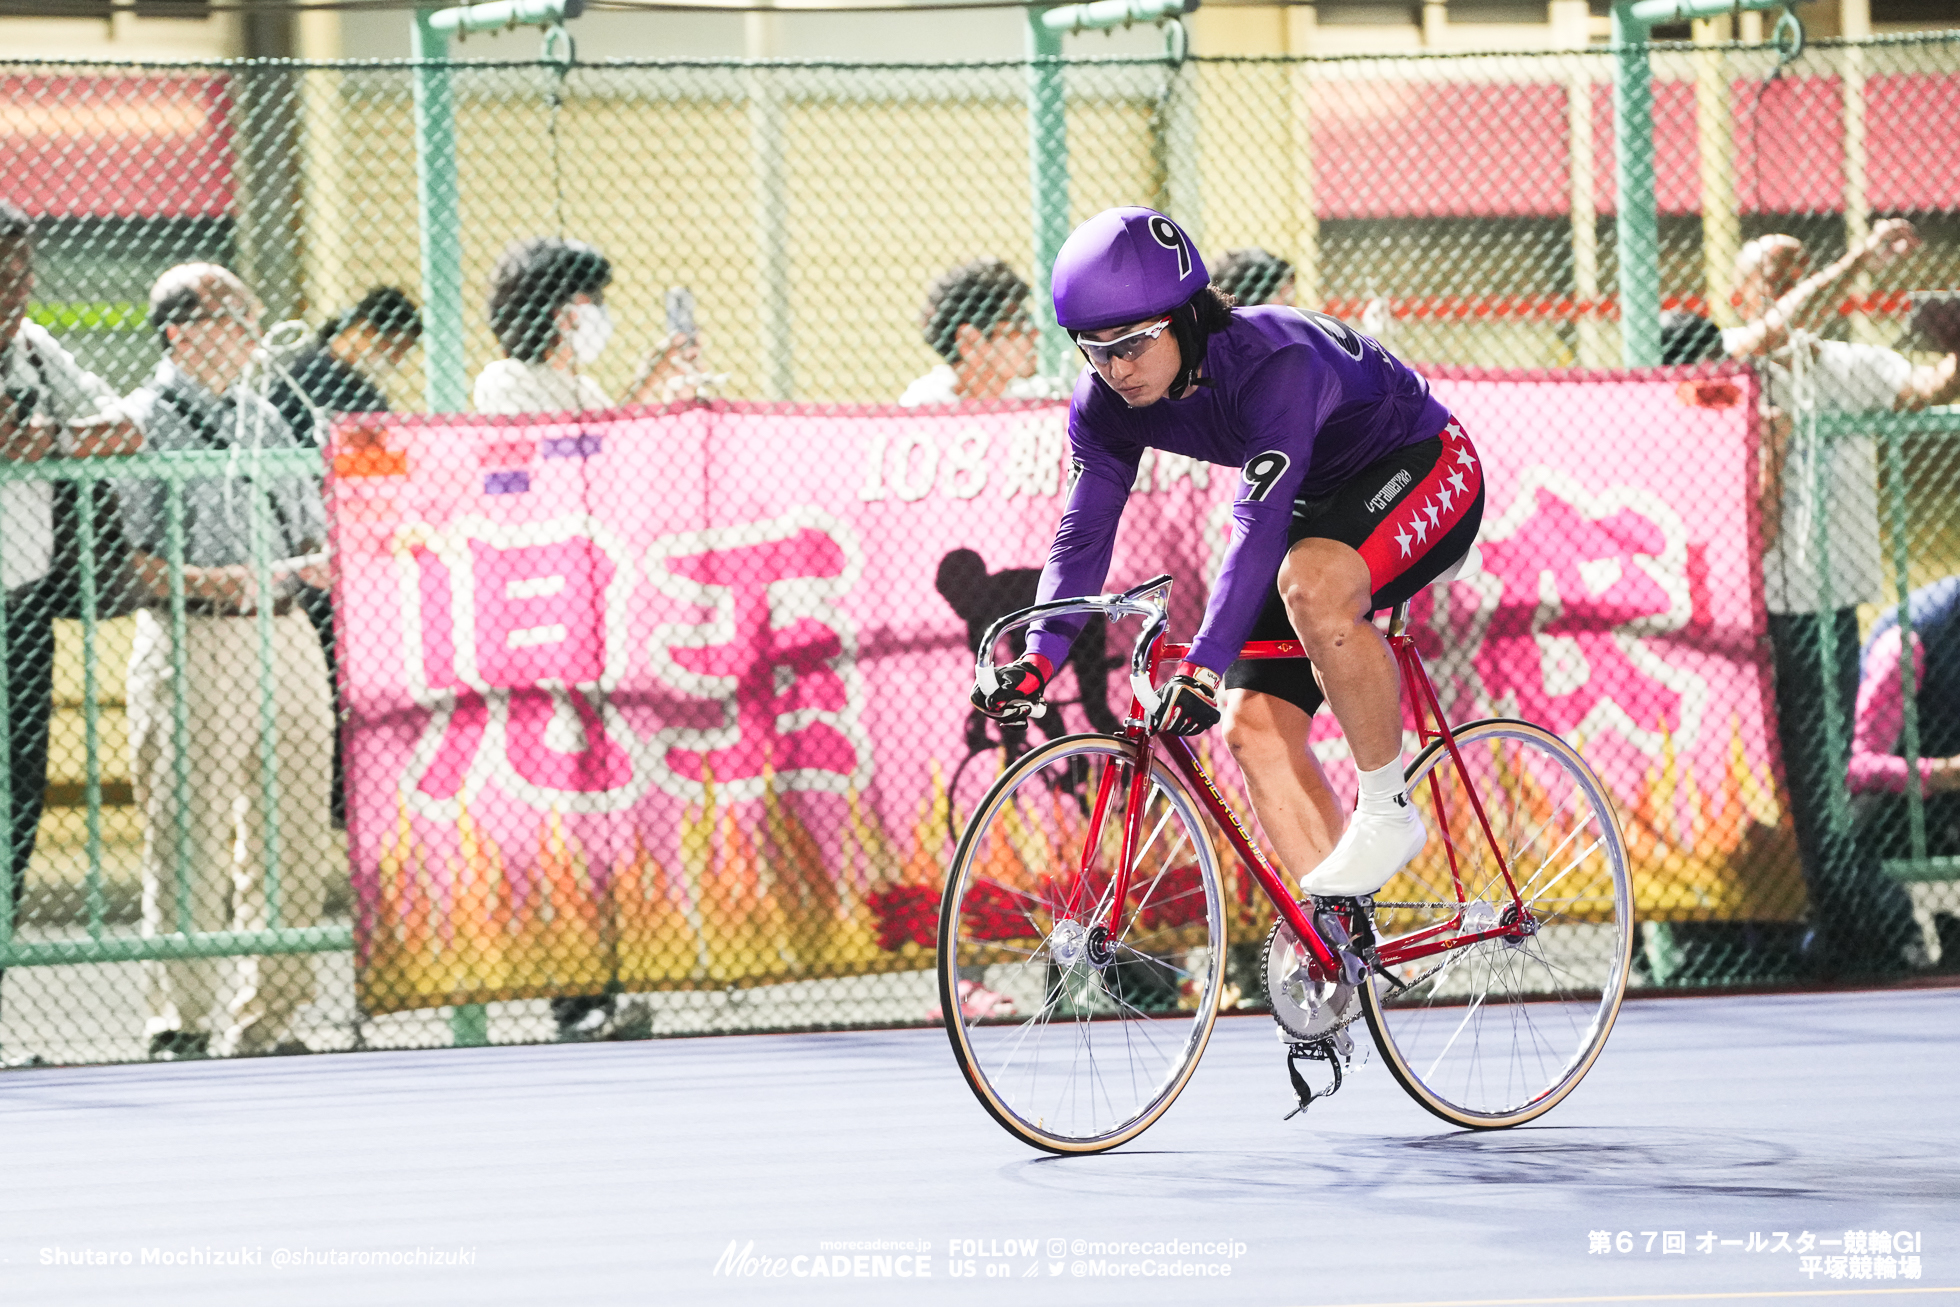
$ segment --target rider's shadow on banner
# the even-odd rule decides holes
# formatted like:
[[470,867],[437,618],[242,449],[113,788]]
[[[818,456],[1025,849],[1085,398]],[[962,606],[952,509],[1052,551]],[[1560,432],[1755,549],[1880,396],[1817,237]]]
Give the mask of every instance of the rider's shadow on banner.
[[[970,547],[949,550],[938,565],[934,587],[967,625],[968,652],[977,656],[986,628],[1002,617],[1035,604],[1041,569],[1015,568],[990,573],[981,555]],[[1106,650],[1106,622],[1100,616],[1090,618],[1072,647],[1065,665],[1075,670],[1081,708],[1093,731],[1115,734],[1120,722],[1108,703],[1108,673],[1112,665]],[[996,745],[988,733],[988,719],[976,709],[968,712],[964,738],[969,751],[980,751]],[[1035,720],[1050,739],[1068,733],[1060,706],[1068,700],[1051,699],[1051,711]],[[998,660],[1003,663],[1023,655],[1026,630],[1009,634],[1010,650]],[[1011,756],[1026,750],[1026,732],[1010,730],[1002,742]]]

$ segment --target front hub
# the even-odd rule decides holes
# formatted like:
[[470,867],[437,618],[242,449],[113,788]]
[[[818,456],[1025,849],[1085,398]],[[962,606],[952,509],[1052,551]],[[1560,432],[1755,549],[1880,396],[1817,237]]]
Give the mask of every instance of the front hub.
[[1080,923],[1073,920],[1064,920],[1056,923],[1049,936],[1048,945],[1051,956],[1060,967],[1073,974],[1084,970],[1088,961],[1090,931]]
[[1106,926],[1098,924],[1089,930],[1086,941],[1086,955],[1091,964],[1100,969],[1105,967],[1114,959],[1114,949],[1110,934]]

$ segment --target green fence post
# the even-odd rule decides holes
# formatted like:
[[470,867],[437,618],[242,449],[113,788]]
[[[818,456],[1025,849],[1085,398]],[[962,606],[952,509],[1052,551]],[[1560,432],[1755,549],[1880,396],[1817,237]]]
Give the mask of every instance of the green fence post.
[[1615,113],[1616,245],[1624,366],[1649,367],[1660,364],[1659,318],[1661,298],[1653,120],[1652,70],[1648,43],[1653,25],[1784,6],[1786,0],[1614,0],[1611,13],[1615,69],[1614,108]]
[[425,402],[430,412],[458,412],[465,407],[465,388],[459,199],[455,138],[455,105],[447,36],[434,24],[435,12],[417,9],[413,24],[414,94],[423,307],[425,366]]
[[1657,207],[1653,158],[1653,111],[1648,25],[1635,18],[1630,0],[1619,0],[1612,8],[1612,36],[1615,58],[1614,117],[1615,171],[1615,235],[1622,334],[1622,359],[1626,367],[1651,367],[1660,363],[1659,311],[1660,301]]
[[1027,77],[1034,295],[1034,312],[1039,332],[1039,370],[1043,376],[1063,376],[1072,342],[1056,323],[1052,300],[1052,268],[1069,227],[1069,175],[1064,70],[1061,63],[1062,35],[1045,24],[1045,10],[1027,9],[1027,44],[1029,63]]
[[[455,146],[455,105],[447,32],[490,30],[508,25],[554,24],[582,13],[584,0],[501,0],[497,3],[432,11],[418,8],[414,18],[412,54],[416,62],[415,96],[420,232],[424,296],[425,397],[430,412],[460,412],[465,406],[459,191]],[[452,1032],[457,1046],[487,1043],[487,1018],[481,1005],[461,1005],[452,1010]]]

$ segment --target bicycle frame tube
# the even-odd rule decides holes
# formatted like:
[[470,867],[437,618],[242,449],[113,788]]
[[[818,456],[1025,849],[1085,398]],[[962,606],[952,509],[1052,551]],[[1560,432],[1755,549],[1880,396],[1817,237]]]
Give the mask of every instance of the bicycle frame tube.
[[1189,741],[1182,737],[1170,736],[1158,739],[1168,755],[1196,791],[1247,869],[1317,964],[1328,974],[1339,974],[1339,964],[1332,948],[1325,942],[1297,898],[1251,838],[1206,771]]
[[[1464,783],[1463,788],[1512,899],[1513,904],[1523,909],[1508,861],[1493,834],[1481,800],[1462,761],[1453,732],[1449,728],[1438,697],[1412,638],[1401,630],[1401,610],[1397,611],[1390,643],[1402,673],[1422,746],[1426,746],[1431,738],[1424,715],[1433,716],[1437,729],[1433,734],[1441,739]],[[1445,819],[1443,833],[1454,885],[1460,901],[1464,890],[1454,842]],[[1430,778],[1437,812],[1444,812],[1440,783],[1433,769]]]
[[[1139,758],[1131,777],[1130,803],[1117,882],[1110,900],[1108,919],[1103,923],[1113,936],[1118,933],[1142,824],[1142,799],[1146,788],[1153,738],[1194,789],[1246,868],[1319,966],[1333,972],[1340,968],[1334,951],[1319,934],[1310,917],[1244,827],[1207,772],[1190,742],[1182,736],[1148,736],[1143,723],[1143,704],[1133,696],[1126,722],[1126,737],[1137,744]],[[1151,650],[1147,665],[1153,668],[1188,656],[1189,644],[1170,644],[1159,637]],[[1264,646],[1247,646],[1246,657],[1300,658],[1299,645],[1283,641]],[[1100,836],[1103,808],[1101,795],[1090,835],[1092,843]],[[1104,793],[1110,788],[1105,776]]]
[[[1151,690],[1156,668],[1189,656],[1190,644],[1164,640],[1165,609],[1143,602],[1151,593],[1168,590],[1169,576],[1161,576],[1122,595],[1045,603],[998,620],[981,642],[980,683],[992,686],[988,651],[1002,631],[1040,616],[1092,609],[1108,616],[1141,615],[1155,618],[1131,663],[1133,692],[1121,737],[1135,750],[1126,782],[1113,765],[1103,773],[1064,915],[1080,921],[1116,785],[1125,783],[1127,806],[1119,863],[1112,871],[1104,928],[1112,939],[1121,936],[1124,907],[1143,836],[1144,800],[1150,781],[1153,742],[1160,745],[1182,776],[1193,786],[1239,858],[1317,965],[1331,972],[1340,968],[1339,960],[1280,873],[1265,856],[1218,789],[1188,740],[1177,736],[1153,737],[1145,726],[1148,713],[1141,695]],[[1494,836],[1481,799],[1469,780],[1457,745],[1413,638],[1404,632],[1405,605],[1394,612],[1387,635],[1400,672],[1421,748],[1440,738],[1464,783],[1465,792],[1520,918],[1512,923],[1469,935],[1453,934],[1462,924],[1461,909],[1447,921],[1376,945],[1376,957],[1386,966],[1520,932],[1524,909],[1509,863]],[[1298,659],[1306,654],[1294,640],[1247,643],[1240,656],[1247,659]],[[1459,906],[1466,900],[1459,854],[1445,814],[1441,832]],[[1440,778],[1433,769],[1429,779],[1437,813],[1445,813]]]

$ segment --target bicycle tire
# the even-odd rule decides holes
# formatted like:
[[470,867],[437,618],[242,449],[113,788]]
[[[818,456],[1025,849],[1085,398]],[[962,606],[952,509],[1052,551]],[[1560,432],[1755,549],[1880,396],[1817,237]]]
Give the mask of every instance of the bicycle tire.
[[[1394,1079],[1425,1109],[1457,1126],[1484,1129],[1512,1127],[1543,1115],[1573,1091],[1603,1050],[1623,997],[1632,957],[1633,902],[1626,847],[1610,795],[1578,753],[1559,737],[1525,721],[1486,719],[1464,726],[1454,738],[1536,929],[1530,934],[1497,936],[1385,968],[1408,988],[1398,991],[1377,974],[1363,988],[1364,1016]],[[1375,895],[1370,923],[1377,945],[1438,925],[1455,936],[1498,928],[1513,905],[1463,787],[1465,779],[1438,738],[1406,770],[1410,794],[1431,834],[1418,859]],[[1438,785],[1451,839],[1439,838]],[[1448,854],[1453,842],[1462,876],[1451,877]]]
[[[1013,763],[975,810],[950,867],[942,905],[937,962],[941,1009],[958,1066],[982,1106],[1010,1133],[1034,1147],[1057,1154],[1097,1153],[1134,1139],[1167,1111],[1194,1071],[1215,1021],[1224,970],[1225,923],[1216,857],[1201,808],[1180,777],[1152,755],[1143,832],[1119,937],[1106,941],[1100,963],[1087,932],[1106,915],[1109,871],[1119,856],[1135,745],[1112,736],[1078,734],[1040,745]],[[1094,867],[1103,874],[1079,879],[1081,852],[1095,798],[1109,768],[1117,768]]]

